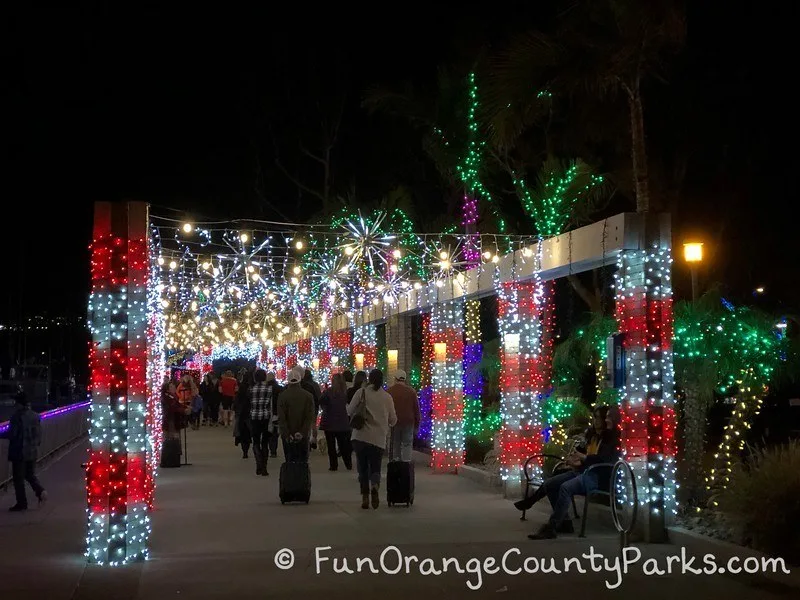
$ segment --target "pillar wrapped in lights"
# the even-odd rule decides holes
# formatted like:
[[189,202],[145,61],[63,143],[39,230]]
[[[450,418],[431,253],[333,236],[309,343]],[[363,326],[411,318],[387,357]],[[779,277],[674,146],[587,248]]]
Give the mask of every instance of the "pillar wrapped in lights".
[[420,382],[419,397],[421,417],[418,438],[422,443],[430,443],[431,430],[432,388],[432,378],[433,346],[430,328],[431,317],[430,313],[425,313],[421,315],[422,322],[421,326],[422,334],[422,354],[420,366]]
[[306,368],[310,368],[313,359],[312,348],[312,341],[309,337],[305,339],[302,339],[297,342],[297,354],[298,356],[297,360],[299,364]]
[[624,334],[624,345],[626,353],[626,376],[622,399],[622,443],[625,459],[633,466],[644,514],[640,520],[648,539],[655,542],[665,536],[666,526],[677,509],[675,475],[675,431],[676,423],[672,350],[672,313],[671,260],[668,235],[663,235],[664,241],[648,250],[628,250],[620,254],[616,279],[616,314],[620,332]]
[[[147,558],[150,524],[148,501],[150,497],[148,467],[147,405],[155,386],[152,378],[148,389],[148,351],[148,337],[155,342],[159,334],[156,322],[148,323],[148,304],[152,303],[152,293],[148,298],[148,283],[151,266],[149,258],[147,205],[143,203],[103,203],[96,203],[93,239],[91,247],[91,292],[88,311],[92,341],[89,355],[92,407],[90,434],[90,456],[86,473],[88,522],[87,557],[93,563],[116,565]],[[157,365],[149,374],[151,378],[159,374]]]
[[544,424],[541,406],[550,386],[551,345],[552,319],[552,304],[549,296],[552,292],[552,283],[539,281],[537,276],[534,280],[524,282],[512,281],[498,285],[498,318],[502,338],[501,359],[501,410],[502,425],[499,433],[501,449],[501,476],[515,484],[521,475],[521,468],[527,458],[541,452],[543,444]]
[[287,346],[279,346],[275,348],[275,375],[277,380],[281,381],[285,381],[287,377]]
[[347,369],[352,369],[352,362],[351,343],[352,335],[350,330],[343,330],[341,331],[334,331],[330,333],[330,349],[332,365],[332,373],[342,372]]
[[[148,291],[147,302],[147,350],[148,354],[147,369],[147,408],[146,427],[148,444],[147,449],[146,498],[148,507],[152,510],[155,490],[155,478],[160,462],[163,437],[162,427],[161,390],[166,369],[165,356],[165,319],[163,313],[159,273],[160,267],[157,260],[159,251],[155,236],[151,236],[149,242],[150,275],[147,286]],[[201,373],[206,373],[206,363],[210,371],[210,350],[202,350],[198,355],[201,365]],[[204,362],[208,355],[209,362]]]
[[289,372],[292,368],[298,364],[298,347],[296,343],[290,343],[285,346],[286,368],[286,372],[287,378]]
[[319,336],[315,336],[311,341],[312,345],[312,367],[314,371],[314,377],[317,382],[321,384],[330,383],[332,373],[331,368],[330,334],[326,332]]
[[482,358],[482,350],[480,326],[480,300],[471,300],[466,302],[465,319],[464,380],[464,427],[466,435],[475,435],[480,432],[482,425],[482,403],[483,377],[478,369],[478,365]]
[[431,337],[434,351],[432,375],[433,394],[432,399],[431,430],[432,468],[438,472],[455,472],[464,464],[465,446],[463,419],[464,404],[463,393],[463,355],[464,351],[463,308],[462,300],[434,304],[431,316]]
[[[355,366],[356,370],[364,370],[368,372],[377,367],[377,334],[376,327],[370,324],[366,324],[355,327],[353,333],[353,350]],[[362,355],[361,362],[363,363],[359,367],[359,355]]]

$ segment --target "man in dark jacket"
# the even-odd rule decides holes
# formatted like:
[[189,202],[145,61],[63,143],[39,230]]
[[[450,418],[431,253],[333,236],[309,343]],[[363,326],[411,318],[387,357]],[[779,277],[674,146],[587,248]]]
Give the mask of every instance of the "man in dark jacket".
[[30,408],[25,394],[21,392],[16,397],[16,409],[11,418],[8,430],[0,435],[2,437],[9,440],[8,455],[9,460],[12,464],[12,473],[16,496],[16,504],[9,509],[13,512],[26,511],[28,507],[25,487],[25,480],[29,483],[41,504],[47,499],[47,494],[36,475],[35,470],[39,446],[41,442],[41,429],[40,416]]

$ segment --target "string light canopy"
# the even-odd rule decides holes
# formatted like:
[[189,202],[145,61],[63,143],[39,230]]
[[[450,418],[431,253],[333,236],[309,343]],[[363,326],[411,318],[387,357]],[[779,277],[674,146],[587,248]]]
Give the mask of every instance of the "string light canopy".
[[[325,327],[330,318],[344,313],[352,318],[355,311],[369,305],[396,304],[406,292],[456,276],[470,265],[465,252],[476,247],[485,262],[497,261],[498,237],[492,234],[477,236],[450,232],[416,233],[411,219],[400,209],[389,211],[337,215],[329,224],[306,225],[257,221],[189,222],[151,215],[151,235],[156,245],[158,280],[156,286],[165,320],[165,349],[199,351],[219,346],[248,348],[257,343],[266,347],[284,344],[289,335],[306,338],[311,327]],[[532,243],[529,236],[518,236],[510,241],[518,249]]]

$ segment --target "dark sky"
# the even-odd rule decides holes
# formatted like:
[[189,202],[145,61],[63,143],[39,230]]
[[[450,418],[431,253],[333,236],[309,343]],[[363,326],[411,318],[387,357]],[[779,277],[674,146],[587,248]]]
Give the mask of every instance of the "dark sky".
[[[270,124],[281,129],[282,143],[314,121],[308,91],[323,101],[344,89],[348,99],[340,150],[341,177],[377,194],[395,162],[419,151],[413,140],[395,126],[370,119],[359,106],[365,87],[373,82],[432,81],[438,62],[462,63],[485,42],[500,42],[506,29],[532,24],[532,1],[464,5],[457,11],[420,4],[376,5],[374,11],[339,14],[310,7],[290,17],[276,8],[253,12],[120,8],[18,10],[6,18],[4,40],[5,92],[10,99],[3,118],[8,174],[4,182],[3,255],[8,263],[0,315],[16,317],[20,292],[27,312],[83,313],[88,284],[87,245],[90,237],[92,201],[131,198],[217,216],[270,218],[278,216],[254,194],[256,155],[265,157],[270,203],[296,220],[308,215],[296,206],[296,189],[272,166]],[[764,283],[785,301],[797,305],[797,252],[787,238],[797,232],[797,213],[791,160],[781,147],[789,129],[784,40],[777,33],[781,15],[757,2],[691,2],[688,47],[668,92],[658,92],[650,112],[651,144],[680,145],[690,135],[694,166],[688,177],[692,189],[676,214],[676,231],[714,235],[716,250],[708,280],[729,280],[739,292]],[[313,63],[316,87],[305,84]]]

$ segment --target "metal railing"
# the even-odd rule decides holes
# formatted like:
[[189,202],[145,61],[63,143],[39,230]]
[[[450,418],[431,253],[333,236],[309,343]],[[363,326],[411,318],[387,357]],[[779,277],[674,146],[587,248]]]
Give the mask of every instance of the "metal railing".
[[[40,413],[42,438],[38,453],[38,463],[43,462],[65,447],[87,435],[89,428],[90,401],[84,401]],[[11,465],[8,459],[8,441],[0,439],[0,488],[5,487],[11,480]],[[6,431],[9,425],[7,421],[0,424],[0,432]]]

